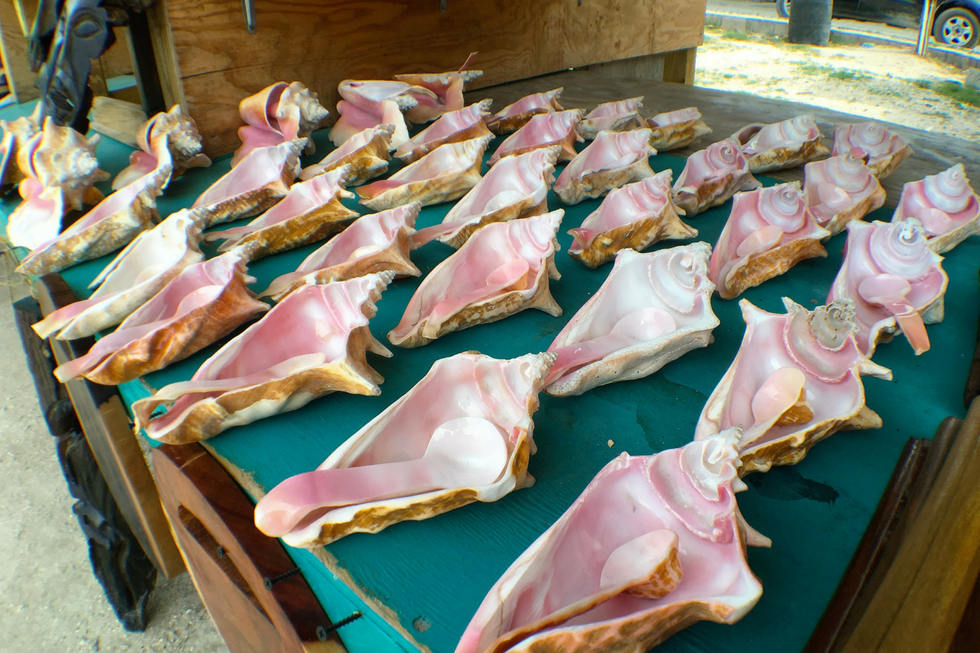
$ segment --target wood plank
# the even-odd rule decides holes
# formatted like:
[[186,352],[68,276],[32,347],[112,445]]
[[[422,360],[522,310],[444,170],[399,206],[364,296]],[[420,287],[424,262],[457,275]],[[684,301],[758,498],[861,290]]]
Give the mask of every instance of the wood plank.
[[146,122],[147,118],[140,105],[133,103],[109,97],[98,97],[93,98],[93,104],[90,114],[90,129],[110,137],[137,149],[136,134],[140,127]]
[[664,68],[661,81],[665,82],[691,85],[695,82],[696,48],[690,48],[688,49],[675,51],[664,54]]
[[165,101],[168,108],[176,104],[187,106],[180,77],[180,73],[168,11],[168,4],[165,0],[161,0],[152,4],[146,11],[157,70]]
[[665,54],[655,54],[591,65],[587,68],[591,71],[628,80],[636,80],[640,79],[654,81],[663,81]]
[[20,22],[13,0],[0,0],[0,54],[7,79],[7,83],[17,103],[23,103],[40,97],[40,92],[35,85],[36,75],[31,71],[28,59],[28,41],[22,31]]

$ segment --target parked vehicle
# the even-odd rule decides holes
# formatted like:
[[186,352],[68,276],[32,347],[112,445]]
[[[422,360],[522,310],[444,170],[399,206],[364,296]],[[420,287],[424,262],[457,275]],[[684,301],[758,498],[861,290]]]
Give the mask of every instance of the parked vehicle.
[[[980,39],[980,0],[940,0],[937,5],[931,30],[935,39],[941,43],[956,47],[973,48]],[[833,0],[833,17],[885,23],[897,27],[918,29],[921,17],[924,0]],[[783,18],[788,18],[791,0],[776,0],[777,11]]]

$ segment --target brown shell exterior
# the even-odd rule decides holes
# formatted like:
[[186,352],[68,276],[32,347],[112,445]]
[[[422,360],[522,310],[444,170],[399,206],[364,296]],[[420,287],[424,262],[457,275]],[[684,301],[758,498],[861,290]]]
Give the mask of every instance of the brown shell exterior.
[[844,211],[837,213],[833,217],[824,228],[830,231],[832,236],[845,231],[848,223],[855,220],[860,220],[869,213],[885,205],[886,191],[879,185],[875,192],[871,195],[852,207]]
[[883,180],[895,171],[902,161],[914,154],[914,150],[908,143],[906,146],[883,159],[874,163],[869,162],[867,167],[871,168],[872,172],[879,180]]
[[680,239],[695,238],[699,232],[682,221],[678,215],[673,201],[670,199],[660,214],[617,227],[596,236],[588,248],[582,250],[571,248],[568,255],[593,269],[613,259],[619,251],[630,248],[640,252],[652,244],[664,239]]
[[234,246],[243,248],[251,261],[325,239],[345,229],[360,215],[341,204],[340,198],[336,196],[324,205],[297,216],[251,233],[236,242]]
[[213,206],[200,207],[191,209],[203,230],[226,222],[255,216],[269,209],[281,200],[288,192],[294,177],[292,170],[287,165],[278,179],[263,187],[228,199]]
[[[317,175],[326,173],[344,165],[350,165],[351,169],[345,182],[345,186],[352,187],[366,182],[387,172],[391,158],[389,150],[392,131],[378,130],[371,141],[332,164],[328,167],[317,171]],[[310,166],[314,168],[319,166]]]
[[759,153],[747,158],[751,172],[755,174],[799,166],[830,154],[830,149],[823,145],[822,136],[805,142],[797,148],[778,148],[768,151]]
[[432,179],[418,181],[385,191],[370,199],[361,199],[360,203],[369,208],[378,212],[418,201],[423,206],[456,200],[464,195],[481,180],[482,155],[477,157],[473,164],[467,169],[458,173],[448,174]]
[[591,120],[583,119],[579,124],[576,130],[581,136],[587,140],[594,140],[600,131],[613,131],[618,132],[631,131],[635,129],[646,127],[647,125],[638,112],[633,112],[622,116],[612,125],[606,129],[600,130],[593,128]]
[[742,176],[731,175],[703,181],[697,189],[696,194],[674,192],[673,197],[676,205],[685,211],[686,217],[690,218],[706,209],[721,205],[730,199],[737,191],[761,188],[761,184],[749,171]]
[[516,131],[529,122],[534,115],[552,112],[545,108],[537,108],[529,111],[502,119],[493,117],[487,120],[486,124],[489,130],[498,136],[504,136]]
[[183,359],[220,339],[256,314],[268,310],[268,305],[255,299],[253,294],[246,289],[243,273],[238,273],[233,280],[213,302],[192,311],[166,329],[162,329],[130,343],[107,358],[99,365],[83,375],[91,381],[104,385],[118,385],[163,368],[172,363]]
[[765,252],[759,255],[750,255],[718,285],[717,289],[721,298],[733,299],[749,288],[757,286],[769,279],[782,274],[802,260],[815,257],[827,257],[827,252],[818,238],[805,238],[792,241],[788,244]]
[[410,152],[404,155],[397,157],[407,164],[411,164],[442,145],[452,143],[461,142],[493,134],[484,121],[478,121],[477,123],[463,130],[459,131],[444,138],[429,142],[414,149]]
[[678,149],[689,145],[703,136],[711,133],[712,129],[701,118],[665,126],[658,126],[648,120],[646,126],[653,130],[653,136],[650,141],[651,146],[660,152]]
[[648,157],[644,156],[638,161],[625,167],[608,170],[602,170],[587,174],[579,179],[573,179],[569,187],[560,189],[553,187],[554,191],[565,204],[577,204],[587,198],[598,198],[617,188],[653,176],[654,172],[650,166]]
[[444,240],[440,238],[440,241],[456,249],[460,247],[477,231],[483,227],[493,223],[510,221],[544,214],[548,212],[547,199],[535,205],[531,204],[533,198],[526,198],[521,201],[493,212],[481,216],[479,222],[466,225],[450,238]]

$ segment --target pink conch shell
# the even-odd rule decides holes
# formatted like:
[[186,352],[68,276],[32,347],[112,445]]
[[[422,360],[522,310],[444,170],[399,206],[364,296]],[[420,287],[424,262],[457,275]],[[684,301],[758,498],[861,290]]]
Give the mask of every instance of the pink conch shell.
[[821,143],[823,138],[813,115],[804,115],[780,122],[767,125],[757,124],[746,126],[731,136],[743,145],[742,152],[749,164],[751,171],[756,174],[769,171],[795,167],[829,154],[829,149]]
[[[391,353],[371,335],[367,321],[377,313],[375,303],[394,275],[390,271],[336,283],[306,287],[289,295],[256,323],[230,341],[204,363],[190,380],[165,386],[150,398],[138,400],[133,406],[136,429],[144,428],[148,436],[163,442],[177,444],[207,439],[229,428],[302,407],[312,399],[337,391],[366,395],[379,395],[382,377],[366,363],[366,351],[390,357]],[[155,408],[169,404],[166,414],[151,418]]]
[[899,136],[873,122],[852,125],[840,125],[835,127],[832,156],[849,153],[856,158],[864,160],[880,181],[892,174],[902,161],[914,154],[914,149]]
[[638,112],[642,106],[643,96],[634,98],[600,104],[587,114],[577,126],[578,133],[586,140],[593,140],[600,131],[629,131],[644,126],[644,121]]
[[565,204],[576,204],[587,198],[597,198],[616,188],[654,175],[648,160],[658,152],[649,144],[652,131],[644,128],[625,132],[602,132],[565,167],[554,186],[554,191]]
[[301,287],[345,280],[390,270],[399,276],[420,276],[420,272],[410,259],[410,253],[414,247],[412,240],[415,222],[421,207],[417,202],[359,218],[348,228],[308,256],[294,272],[285,274],[272,281],[262,296],[271,296],[276,302]]
[[844,230],[848,222],[861,219],[872,211],[883,206],[886,194],[871,169],[848,153],[822,161],[807,164],[804,168],[804,188],[808,210],[817,222],[834,236]]
[[232,158],[231,166],[235,167],[251,152],[260,147],[276,146],[300,138],[307,138],[305,153],[314,153],[313,141],[308,138],[330,112],[319,103],[318,95],[299,82],[280,82],[267,87],[256,94],[243,99],[239,105],[239,112],[247,125],[239,128],[238,133],[242,143]]
[[568,254],[592,269],[616,257],[619,251],[629,248],[639,251],[662,239],[683,239],[696,237],[698,232],[680,220],[672,198],[670,186],[672,171],[666,170],[653,176],[612,191],[602,202],[598,209],[585,218],[580,227],[568,231],[575,238]]
[[292,186],[286,196],[268,211],[247,225],[207,234],[206,241],[226,240],[217,250],[223,252],[235,247],[245,248],[251,261],[273,254],[291,249],[324,239],[345,229],[359,214],[341,204],[341,198],[354,198],[353,194],[343,188],[351,168],[346,165]]
[[702,619],[731,624],[742,618],[758,602],[763,588],[747,565],[745,545],[770,546],[770,541],[750,528],[742,517],[733,493],[746,487],[736,476],[735,434],[727,432],[649,457],[622,454],[604,467],[565,513],[518,558],[491,589],[464,632],[455,653],[530,653],[544,651],[641,653],[655,647],[676,632]]
[[681,148],[689,145],[703,136],[711,133],[712,129],[703,121],[700,111],[695,107],[691,107],[656,115],[647,121],[647,126],[653,130],[653,136],[650,144],[659,151],[667,151]]
[[445,113],[438,118],[434,123],[411,139],[401,144],[395,151],[395,156],[406,163],[412,163],[444,144],[464,141],[492,134],[486,126],[486,119],[490,114],[489,110],[492,100],[486,99],[459,110]]
[[409,139],[408,132],[403,112],[416,106],[419,102],[413,95],[417,93],[435,98],[435,94],[421,87],[414,87],[407,83],[394,81],[365,81],[345,80],[339,84],[338,90],[343,99],[336,105],[340,116],[328,136],[335,146],[340,147],[346,140],[365,129],[388,123],[394,127],[390,144],[390,148],[396,148]]
[[458,249],[475,231],[488,224],[513,220],[548,213],[547,193],[554,180],[554,171],[559,148],[554,146],[550,148],[534,150],[525,154],[509,157],[496,165],[448,212],[441,224],[419,230],[413,238],[419,246],[435,239]]
[[404,347],[423,346],[448,333],[481,324],[500,320],[527,308],[535,308],[557,317],[563,312],[551,295],[548,280],[561,278],[553,261],[556,248],[555,234],[565,213],[560,209],[546,214],[503,223],[490,224],[477,231],[453,254],[438,265],[421,283],[410,301],[400,322],[387,336],[393,344]]
[[684,169],[672,188],[676,205],[684,210],[689,218],[708,208],[721,205],[733,196],[736,192],[761,188],[761,183],[753,177],[746,160],[741,151],[741,145],[734,139],[727,139],[717,142],[689,156]]
[[707,346],[711,341],[711,331],[720,324],[711,308],[710,302],[714,287],[707,274],[710,245],[700,242],[644,254],[628,249],[621,250],[606,281],[565,326],[548,349],[558,356],[547,379],[546,392],[556,396],[579,395],[601,385],[646,377],[695,348]]
[[948,278],[941,265],[942,258],[928,247],[925,232],[917,219],[908,218],[890,223],[856,221],[849,223],[844,261],[828,296],[828,303],[840,298],[849,298],[854,301],[858,331],[856,338],[860,349],[870,357],[879,342],[888,334],[902,330],[917,355],[931,348],[924,324],[940,323],[944,316],[944,299]]
[[[86,205],[94,205],[103,198],[102,193],[93,187],[94,183],[109,179],[109,174],[99,169],[95,149],[101,138],[97,133],[88,139],[71,128],[56,125],[48,116],[44,121],[43,129],[29,138],[17,152],[17,164],[26,179],[22,182],[21,197],[25,198],[38,194],[31,188],[35,186],[45,189],[57,188],[62,191],[66,208],[80,210]],[[26,190],[22,184],[32,182]]]
[[387,171],[391,157],[389,153],[391,137],[394,130],[393,125],[380,125],[366,129],[346,140],[342,145],[331,152],[317,164],[303,169],[298,178],[304,181],[346,165],[350,165],[351,171],[346,183],[350,186],[358,185],[383,174]]
[[39,120],[41,107],[39,102],[30,115],[20,117],[12,121],[0,120],[0,127],[3,131],[3,138],[0,144],[0,187],[6,187],[18,183],[24,178],[24,174],[17,165],[17,153],[30,139],[42,129]]
[[272,146],[255,149],[234,168],[219,179],[200,195],[191,208],[204,228],[230,221],[254,216],[268,209],[286,196],[299,170],[299,156],[305,145],[307,139],[303,138]]
[[118,324],[157,293],[183,269],[204,259],[198,245],[201,234],[200,227],[186,210],[171,215],[155,227],[138,235],[93,281],[90,287],[99,287],[88,299],[74,302],[53,312],[32,326],[39,337],[46,338],[58,332],[57,339],[68,340],[89,336],[102,329]]
[[123,321],[116,331],[98,340],[88,353],[56,368],[54,374],[62,383],[81,375],[93,382],[105,385],[118,385],[163,368],[171,363],[185,358],[223,337],[256,314],[268,310],[268,305],[255,299],[245,286],[255,280],[247,276],[243,252],[235,251],[190,266],[184,269],[162,290]]
[[[285,481],[260,500],[255,511],[255,524],[268,535],[279,536],[293,547],[317,547],[357,532],[375,533],[401,521],[427,519],[475,501],[494,502],[516,489],[532,486],[534,479],[526,472],[530,455],[535,451],[532,416],[538,407],[538,393],[553,357],[549,354],[531,354],[509,360],[500,360],[475,353],[463,353],[436,361],[422,380],[334,451],[317,470]],[[417,485],[432,488],[406,495],[391,487],[392,472],[384,470],[398,464],[421,459],[436,431],[462,421],[479,423],[491,432],[469,450],[479,456],[481,449],[493,453],[486,477],[472,485],[446,484],[423,478]],[[469,464],[446,455],[446,467],[452,470]],[[344,486],[331,488],[331,479],[345,475]],[[288,516],[297,525],[289,529],[283,518]],[[346,469],[357,468],[355,483]],[[492,476],[499,463],[499,475]]]
[[[429,122],[436,119],[442,115],[462,109],[464,105],[463,94],[465,84],[474,81],[484,74],[479,70],[466,70],[477,54],[473,51],[457,71],[442,73],[400,74],[393,76],[395,80],[412,84],[411,94],[419,103],[407,111],[406,118],[413,123]],[[425,89],[427,93],[418,89]]]
[[38,275],[59,271],[85,261],[100,257],[121,248],[134,239],[139,233],[151,228],[159,221],[155,198],[161,194],[171,175],[171,166],[165,165],[107,197],[53,240],[40,244],[23,260],[18,270],[24,273]]
[[492,166],[504,157],[522,154],[537,149],[559,146],[559,161],[570,161],[576,156],[575,143],[585,140],[576,132],[576,127],[582,116],[582,110],[573,109],[559,112],[535,115],[522,127],[503,141],[488,162]]
[[130,154],[130,165],[122,171],[113,179],[112,186],[113,190],[118,190],[165,164],[173,165],[172,178],[180,177],[186,169],[194,167],[207,167],[211,165],[210,159],[202,153],[202,138],[193,118],[183,112],[181,105],[176,104],[167,112],[157,113],[141,126],[136,135],[137,144],[140,149]]
[[980,198],[970,185],[963,164],[957,164],[945,171],[918,181],[905,184],[892,221],[902,220],[908,217],[916,218],[923,226],[929,247],[940,254],[949,251],[968,237],[980,233]]
[[710,266],[710,276],[722,298],[729,299],[736,297],[749,288],[757,286],[769,279],[782,274],[801,261],[813,257],[826,257],[827,253],[820,241],[830,237],[830,233],[816,223],[807,211],[803,193],[798,182],[735,194],[730,215],[713,250]]
[[852,301],[845,299],[808,311],[788,298],[783,298],[788,314],[774,314],[761,310],[743,298],[739,304],[747,326],[740,348],[732,364],[706,403],[696,428],[695,439],[702,440],[733,427],[742,429],[737,446],[740,458],[740,475],[769,470],[772,465],[797,464],[814,444],[840,430],[879,428],[882,423],[878,415],[866,407],[864,389],[860,376],[868,375],[891,380],[891,371],[875,364],[861,352],[855,339],[856,328]]
[[488,128],[494,133],[502,136],[514,132],[528,122],[534,114],[551,113],[564,110],[558,102],[564,88],[559,87],[550,91],[529,95],[504,108],[487,121]]
[[384,210],[416,201],[424,206],[455,200],[464,195],[480,181],[484,150],[493,136],[488,135],[466,141],[443,145],[386,179],[359,187],[355,190],[361,198],[360,203],[375,211]]

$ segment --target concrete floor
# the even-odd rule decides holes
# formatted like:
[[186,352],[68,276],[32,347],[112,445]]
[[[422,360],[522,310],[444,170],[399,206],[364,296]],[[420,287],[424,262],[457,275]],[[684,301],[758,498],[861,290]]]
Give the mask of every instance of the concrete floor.
[[84,537],[71,510],[74,500],[69,496],[53,444],[42,417],[14,321],[10,300],[10,286],[0,266],[0,350],[4,355],[0,357],[0,551],[4,552],[0,568],[0,653],[67,653],[101,651],[120,651],[221,653],[227,650],[186,573],[171,581],[160,579],[148,602],[148,628],[143,634],[123,631],[93,574]]

